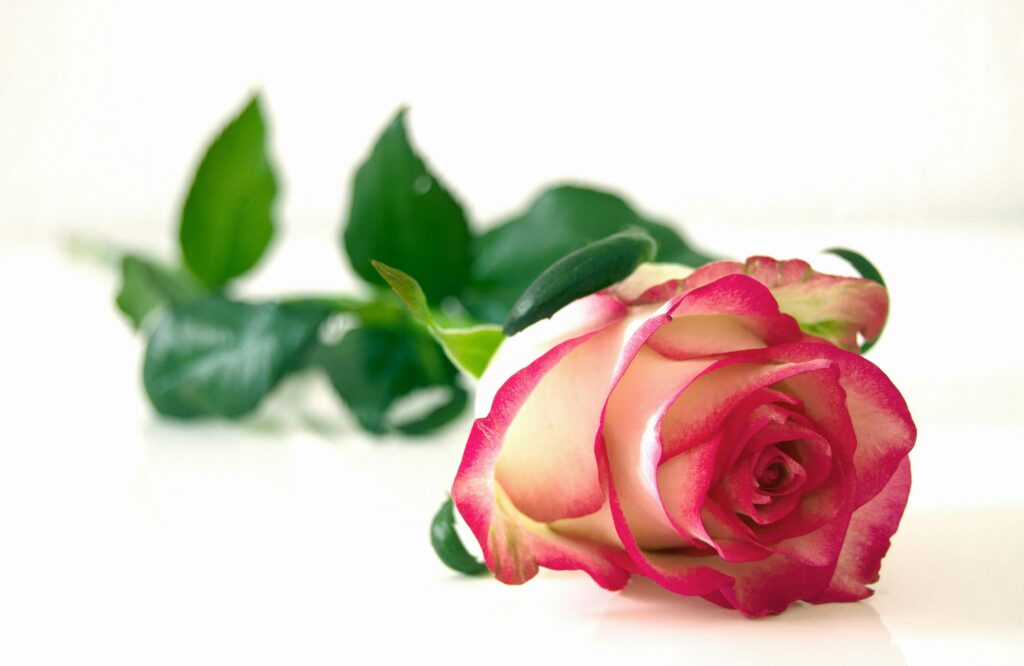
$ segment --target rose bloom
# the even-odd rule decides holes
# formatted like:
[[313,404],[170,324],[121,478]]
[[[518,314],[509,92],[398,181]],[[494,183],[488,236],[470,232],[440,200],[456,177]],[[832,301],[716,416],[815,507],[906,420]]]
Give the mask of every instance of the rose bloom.
[[676,265],[644,264],[622,283],[577,301],[502,343],[478,386],[477,414],[452,491],[456,506],[482,546],[487,565],[501,582],[520,585],[542,568],[583,570],[606,589],[622,589],[632,573],[647,576],[674,593],[699,596],[752,617],[779,613],[798,600],[819,603],[866,599],[904,510],[911,482],[908,457],[917,433],[903,398],[882,371],[856,353],[858,334],[869,340],[878,336],[889,306],[885,288],[868,280],[818,274],[806,262],[754,257],[745,263],[717,262],[693,271]]

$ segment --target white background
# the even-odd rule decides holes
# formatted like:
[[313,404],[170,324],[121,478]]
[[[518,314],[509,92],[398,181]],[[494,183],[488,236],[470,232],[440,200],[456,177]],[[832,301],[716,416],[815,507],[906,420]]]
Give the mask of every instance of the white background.
[[[666,659],[726,663],[1019,663],[1024,650],[1024,511],[1020,286],[1024,249],[1024,3],[859,3],[841,11],[808,4],[692,6],[519,3],[497,11],[480,3],[226,5],[214,3],[0,2],[0,536],[0,663],[366,663],[392,657],[473,661]],[[449,575],[431,554],[426,536],[429,519],[452,480],[468,421],[429,441],[364,438],[317,377],[289,380],[260,413],[242,423],[173,424],[154,417],[138,385],[141,344],[111,307],[115,276],[63,252],[70,233],[85,234],[173,256],[173,225],[186,179],[207,136],[257,88],[263,89],[273,126],[273,151],[285,184],[281,231],[271,254],[244,288],[250,294],[356,289],[336,243],[352,170],[395,107],[408,102],[414,138],[482,226],[522,206],[541,185],[566,178],[616,187],[649,213],[674,220],[704,247],[727,255],[803,256],[824,269],[842,269],[816,252],[837,243],[860,249],[880,265],[892,288],[893,312],[882,341],[870,355],[903,390],[920,429],[911,502],[871,602],[797,609],[754,623],[700,601],[674,598],[641,581],[619,594],[605,593],[580,574],[545,574],[520,589]]]

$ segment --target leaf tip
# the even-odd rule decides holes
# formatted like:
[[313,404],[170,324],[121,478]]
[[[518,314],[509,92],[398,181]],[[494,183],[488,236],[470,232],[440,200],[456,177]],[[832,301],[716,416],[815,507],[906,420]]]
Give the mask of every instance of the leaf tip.
[[410,108],[408,104],[402,104],[396,109],[388,126],[389,131],[396,129],[405,133],[406,129],[406,118]]

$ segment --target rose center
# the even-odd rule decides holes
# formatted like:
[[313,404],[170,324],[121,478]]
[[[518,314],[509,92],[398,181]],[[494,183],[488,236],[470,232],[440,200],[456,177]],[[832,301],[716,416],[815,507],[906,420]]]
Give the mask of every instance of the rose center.
[[762,471],[757,480],[759,486],[763,489],[771,489],[777,486],[783,479],[786,470],[784,464],[780,461],[773,461]]
[[[761,454],[753,470],[753,479],[756,489],[768,496],[777,496],[790,493],[796,490],[803,484],[806,474],[801,464],[777,445],[767,447]],[[762,501],[767,501],[769,497],[764,497]]]

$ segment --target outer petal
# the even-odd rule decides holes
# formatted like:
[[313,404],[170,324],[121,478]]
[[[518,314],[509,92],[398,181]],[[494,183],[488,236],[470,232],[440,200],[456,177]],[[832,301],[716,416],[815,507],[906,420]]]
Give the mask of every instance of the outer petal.
[[[814,567],[780,554],[776,554],[764,560],[739,564],[725,563],[721,565],[723,572],[734,580],[733,585],[719,587],[718,592],[734,607],[747,617],[758,617],[780,613],[793,603],[818,593],[829,582],[834,568],[829,566]],[[715,602],[715,595],[703,595],[710,600]]]
[[633,303],[650,303],[693,290],[732,274],[745,274],[767,286],[777,301],[781,310],[794,317],[805,331],[851,350],[857,350],[857,333],[869,341],[877,337],[886,319],[888,308],[888,290],[876,283],[865,279],[829,275],[816,272],[806,262],[799,260],[778,261],[767,257],[752,257],[744,263],[721,261],[702,266],[684,278],[677,278],[648,288],[646,292],[634,298]]
[[572,302],[550,318],[537,322],[502,343],[489,362],[486,371],[476,386],[475,413],[478,417],[486,415],[490,410],[496,393],[511,376],[528,365],[558,344],[604,327],[610,323],[626,315],[626,309],[621,301],[605,294],[595,294]]
[[855,601],[869,597],[874,592],[866,586],[878,581],[882,559],[890,547],[890,539],[897,529],[908,499],[911,482],[910,459],[904,458],[884,489],[875,497],[855,511],[843,544],[837,568],[827,588],[821,593],[809,599],[813,603],[823,603],[839,601]]
[[766,257],[751,257],[746,263],[744,272],[769,287],[783,311],[793,315],[805,330],[851,350],[858,349],[856,334],[861,333],[867,341],[875,339],[880,333],[888,312],[888,294],[886,288],[869,280],[816,273],[806,262],[799,260],[779,261]]
[[650,287],[630,303],[635,304],[640,304],[656,302],[664,302],[674,297],[708,284],[728,275],[743,273],[743,264],[726,261],[719,261],[702,266],[686,276],[670,280]]
[[560,536],[545,525],[529,518],[518,510],[495,479],[494,471],[507,432],[514,418],[544,375],[569,353],[599,332],[595,331],[560,343],[506,381],[498,391],[489,414],[474,423],[452,490],[452,496],[459,511],[481,545],[488,565],[500,581],[511,584],[520,584],[535,575],[539,566],[557,569],[581,569],[588,572],[602,587],[620,589],[628,579],[628,573],[611,560],[606,547]]
[[605,500],[594,452],[594,440],[600,424],[601,413],[611,387],[613,371],[630,324],[637,317],[631,317],[615,322],[572,349],[540,379],[520,408],[506,432],[495,470],[496,478],[518,510],[539,522],[546,523],[559,519],[583,516],[597,510]]
[[[637,303],[640,297],[648,291],[661,285],[674,284],[690,275],[694,269],[679,264],[663,263],[643,263],[627,278],[608,289],[608,293],[626,303],[632,304]],[[664,302],[670,299],[675,292],[668,294],[665,298],[644,300],[645,303]]]
[[742,275],[728,275],[709,284],[687,292],[672,311],[673,321],[660,328],[650,339],[649,344],[663,354],[672,358],[682,359],[762,347],[783,342],[795,342],[803,337],[795,319],[781,312],[769,289],[753,279]]

